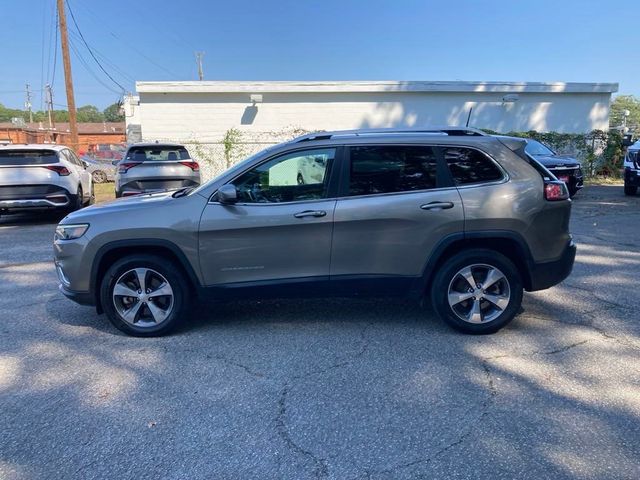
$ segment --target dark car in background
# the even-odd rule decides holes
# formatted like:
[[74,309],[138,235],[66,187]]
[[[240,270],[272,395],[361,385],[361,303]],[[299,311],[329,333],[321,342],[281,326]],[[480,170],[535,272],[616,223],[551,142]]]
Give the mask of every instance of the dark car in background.
[[532,156],[536,160],[543,165],[560,180],[564,182],[567,186],[571,197],[573,197],[579,190],[583,188],[583,174],[580,162],[576,159],[570,156],[564,155],[559,155],[550,148],[542,143],[532,139],[526,139],[527,143],[525,148],[525,152]]

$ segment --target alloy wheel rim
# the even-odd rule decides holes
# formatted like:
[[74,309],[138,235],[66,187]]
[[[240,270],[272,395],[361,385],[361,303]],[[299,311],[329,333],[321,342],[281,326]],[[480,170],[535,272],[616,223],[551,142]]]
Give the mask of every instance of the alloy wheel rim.
[[453,277],[448,287],[448,302],[451,309],[457,317],[468,323],[477,324],[487,323],[495,320],[502,314],[509,304],[511,295],[509,282],[503,272],[493,266],[485,264],[473,264],[460,269]]
[[158,326],[170,316],[174,305],[174,294],[170,284],[163,275],[156,271],[148,268],[135,268],[123,273],[115,283],[112,293],[113,304],[118,314],[127,324],[141,328],[149,328]]

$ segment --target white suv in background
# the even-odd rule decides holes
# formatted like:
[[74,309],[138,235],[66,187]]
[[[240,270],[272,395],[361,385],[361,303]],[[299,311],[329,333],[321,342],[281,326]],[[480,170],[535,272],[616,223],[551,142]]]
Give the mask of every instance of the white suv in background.
[[12,210],[39,208],[58,208],[70,210],[76,210],[94,202],[92,178],[85,163],[70,149],[64,146],[47,144],[13,145],[0,145],[0,214]]

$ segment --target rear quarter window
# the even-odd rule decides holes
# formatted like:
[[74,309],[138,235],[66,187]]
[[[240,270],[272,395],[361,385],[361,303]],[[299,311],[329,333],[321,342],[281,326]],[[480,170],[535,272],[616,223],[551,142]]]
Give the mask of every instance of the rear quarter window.
[[4,150],[0,152],[0,166],[6,166],[15,165],[19,166],[26,165],[42,165],[59,163],[57,155],[54,151],[48,150]]
[[504,176],[502,172],[493,161],[480,151],[471,148],[461,147],[449,147],[444,149],[444,158],[455,181],[456,185],[466,185],[491,182],[502,180]]

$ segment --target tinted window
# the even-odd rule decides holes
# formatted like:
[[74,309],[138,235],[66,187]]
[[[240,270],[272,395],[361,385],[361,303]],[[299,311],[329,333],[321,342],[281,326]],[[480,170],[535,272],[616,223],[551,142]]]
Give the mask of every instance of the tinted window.
[[364,147],[351,147],[350,152],[350,179],[349,192],[350,196],[412,191],[436,188],[436,158],[432,147],[416,146],[368,146]]
[[531,155],[554,155],[554,152],[547,147],[543,144],[537,141],[528,139],[525,147],[525,151]]
[[0,165],[38,165],[58,163],[58,157],[54,151],[46,150],[0,150]]
[[326,198],[330,171],[335,157],[335,148],[300,151],[288,154],[275,158],[256,167],[242,175],[233,182],[238,191],[238,201],[244,203],[273,203],[319,199]]
[[444,156],[457,185],[462,185],[501,180],[503,175],[499,168],[485,155],[479,151],[473,149],[461,147],[450,147],[444,149]]
[[190,159],[188,151],[184,147],[178,146],[167,146],[157,145],[159,146],[137,147],[131,147],[127,153],[126,160],[129,161],[139,162],[148,161],[178,161]]

